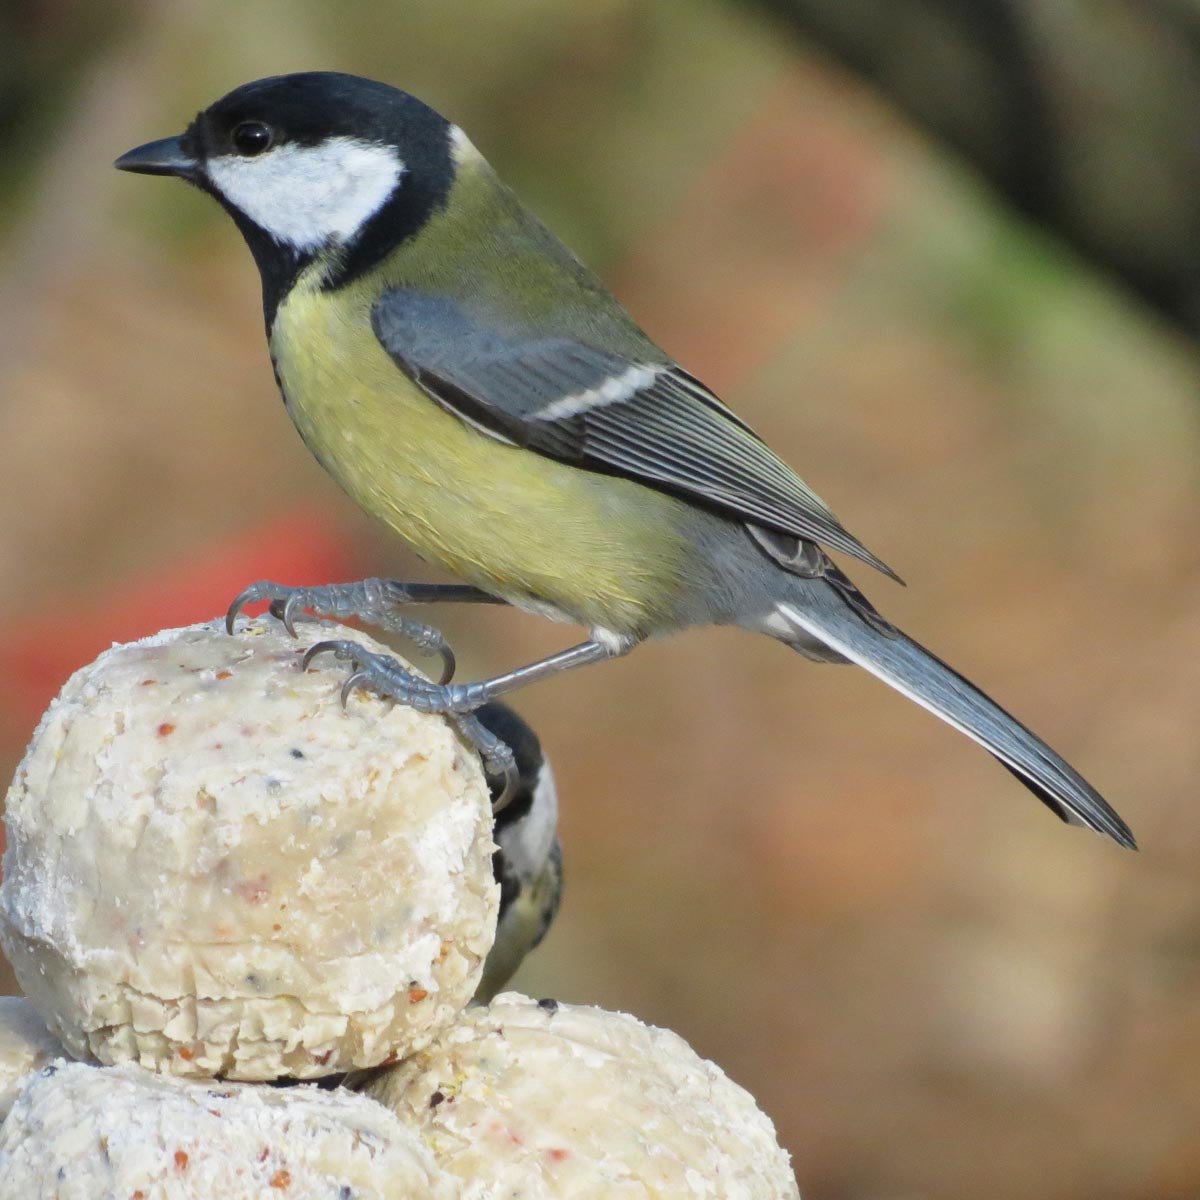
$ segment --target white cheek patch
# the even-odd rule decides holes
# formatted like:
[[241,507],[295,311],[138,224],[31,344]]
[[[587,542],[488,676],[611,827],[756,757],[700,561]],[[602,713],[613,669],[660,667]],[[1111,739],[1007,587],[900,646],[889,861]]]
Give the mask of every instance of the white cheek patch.
[[523,879],[531,879],[541,871],[552,850],[557,833],[558,804],[555,784],[549,763],[543,760],[534,786],[533,801],[525,817],[500,829],[497,838],[506,857],[518,876]]
[[333,138],[313,146],[287,144],[255,157],[228,155],[208,159],[205,170],[212,184],[226,199],[275,240],[305,252],[352,238],[367,220],[379,210],[399,185],[405,166],[393,148],[349,138]]

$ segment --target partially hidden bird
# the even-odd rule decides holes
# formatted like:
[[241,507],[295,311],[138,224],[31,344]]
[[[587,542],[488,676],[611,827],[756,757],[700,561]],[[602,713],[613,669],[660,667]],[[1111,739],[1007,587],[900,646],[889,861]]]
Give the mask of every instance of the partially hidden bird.
[[503,989],[526,957],[541,943],[559,911],[563,887],[563,853],[558,831],[558,802],[554,776],[536,733],[520,715],[504,703],[492,700],[474,714],[483,726],[512,750],[516,765],[517,783],[504,803],[500,802],[506,785],[499,775],[489,780],[494,806],[493,835],[496,846],[493,856],[493,873],[500,890],[496,937],[486,959],[474,999],[485,1004]]
[[472,714],[495,697],[569,669],[622,656],[644,641],[694,626],[729,625],[768,635],[813,660],[856,663],[986,748],[1058,816],[1135,848],[1131,830],[1095,789],[1055,751],[967,680],[888,622],[829,555],[837,551],[897,578],[727,405],[651,340],[601,282],[522,204],[458,127],[402,89],[342,73],[306,71],[242,85],[200,113],[182,134],[140,146],[116,160],[121,170],[182,178],[213,196],[234,220],[259,267],[270,358],[289,415],[316,459],[360,506],[390,526],[422,557],[449,570],[462,584],[414,584],[382,579],[307,589],[260,581],[232,606],[265,599],[287,621],[299,610],[383,620],[454,661],[439,632],[402,614],[408,604],[446,601],[503,603],[587,628],[586,641],[547,658],[477,682],[433,681],[347,639],[320,644],[353,665],[349,683],[458,720],[492,766],[513,775],[512,750]]

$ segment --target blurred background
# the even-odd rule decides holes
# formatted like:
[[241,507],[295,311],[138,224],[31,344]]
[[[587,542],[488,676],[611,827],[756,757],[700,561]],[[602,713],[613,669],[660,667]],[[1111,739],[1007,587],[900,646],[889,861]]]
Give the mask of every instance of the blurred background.
[[[12,0],[0,10],[0,594],[6,634],[0,758],[10,773],[45,703],[72,670],[111,642],[216,614],[251,579],[315,582],[373,574],[434,577],[345,500],[302,448],[278,401],[262,339],[258,276],[234,228],[211,202],[173,182],[119,176],[108,164],[132,144],[179,131],[196,110],[248,78],[296,69],[337,67],[412,89],[458,122],[552,227],[601,272],[654,337],[736,406],[911,586],[854,573],[883,610],[1014,709],[1103,787],[1142,840],[1137,856],[1060,825],[974,746],[860,672],[812,665],[761,638],[697,632],[519,696],[556,763],[569,881],[560,923],[517,982],[527,991],[626,1010],[677,1030],[754,1093],[777,1124],[807,1200],[1182,1200],[1200,1195],[1200,743],[1200,3],[1190,0],[376,0],[372,3]],[[438,611],[470,679],[567,645],[574,632],[514,612]]]

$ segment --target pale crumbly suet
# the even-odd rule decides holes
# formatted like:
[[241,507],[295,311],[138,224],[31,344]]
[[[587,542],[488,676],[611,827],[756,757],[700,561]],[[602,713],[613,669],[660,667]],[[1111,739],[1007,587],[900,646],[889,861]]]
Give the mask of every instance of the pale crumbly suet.
[[375,1075],[364,1085],[369,1094],[419,1130],[441,1168],[461,1178],[472,1200],[552,1200],[589,1197],[688,1200],[799,1200],[795,1177],[772,1123],[749,1094],[670,1031],[644,1024],[630,1015],[507,992],[485,1006],[473,1006],[433,1046]]
[[304,649],[328,629],[305,621],[296,642],[266,617],[231,639],[215,622],[163,632],[145,641],[114,647],[72,676],[44,715],[6,798],[7,845],[0,894],[0,941],[24,992],[65,1050],[76,1057],[138,1064],[174,1074],[264,1080],[317,1077],[372,1065],[409,1052],[453,1020],[476,992],[496,932],[500,889],[492,877],[493,819],[486,781],[476,759],[445,722],[366,695],[354,697],[345,711],[328,697],[339,681],[332,669],[301,670]]
[[0,1200],[264,1200],[350,1200],[371,1197],[381,1200],[461,1200],[461,1183],[439,1165],[414,1128],[362,1095],[303,1086],[285,1089],[211,1080],[183,1080],[133,1064],[106,1068],[60,1060],[26,1077],[11,1113],[0,1127]]

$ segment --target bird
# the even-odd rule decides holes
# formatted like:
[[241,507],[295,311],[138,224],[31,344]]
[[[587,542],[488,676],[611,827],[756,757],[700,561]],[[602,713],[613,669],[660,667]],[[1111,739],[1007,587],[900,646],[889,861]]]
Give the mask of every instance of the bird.
[[563,890],[562,845],[557,831],[558,803],[553,773],[535,731],[515,710],[500,701],[491,701],[476,711],[476,718],[514,752],[518,782],[504,805],[498,804],[506,784],[503,775],[488,777],[494,806],[493,835],[496,846],[493,856],[493,875],[500,888],[499,909],[495,941],[486,958],[481,979],[474,996],[476,1002],[487,1003],[503,989],[527,955],[541,943],[558,912]]
[[[348,684],[460,720],[490,765],[513,777],[513,755],[472,716],[481,705],[526,685],[627,654],[647,640],[710,624],[732,626],[771,637],[812,660],[855,663],[984,747],[1056,815],[1136,849],[1132,831],[1102,796],[1063,757],[962,676],[886,619],[832,557],[840,553],[899,581],[895,572],[844,527],[827,504],[717,395],[655,343],[597,277],[520,201],[459,127],[412,95],[387,84],[336,72],[302,72],[243,84],[199,113],[182,134],[138,146],[115,161],[119,170],[180,178],[214,197],[241,231],[259,270],[270,359],[289,416],[314,457],[359,505],[460,582],[445,585],[373,579],[308,590],[260,580],[233,602],[229,622],[249,599],[268,599],[274,611],[355,612],[364,617],[431,602],[500,603],[586,628],[585,641],[535,662],[473,682],[435,681],[346,639],[318,643],[309,654],[331,652],[352,665]],[[412,630],[429,645],[436,632],[414,620]]]

